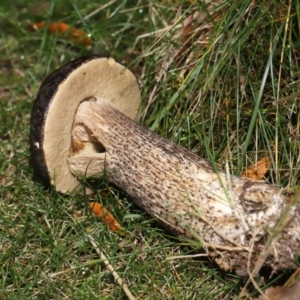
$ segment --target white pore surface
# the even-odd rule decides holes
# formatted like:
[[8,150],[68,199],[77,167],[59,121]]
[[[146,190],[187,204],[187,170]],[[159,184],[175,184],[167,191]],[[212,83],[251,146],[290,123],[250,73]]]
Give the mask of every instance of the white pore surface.
[[57,191],[64,193],[71,193],[78,185],[78,179],[70,172],[67,160],[71,145],[71,139],[72,127],[77,108],[82,101],[91,97],[96,96],[108,99],[123,113],[132,119],[136,119],[140,102],[140,90],[135,76],[128,70],[111,58],[97,58],[83,64],[75,70],[60,84],[58,89],[51,102],[45,123],[43,148],[48,169],[51,180],[51,184],[55,187]]

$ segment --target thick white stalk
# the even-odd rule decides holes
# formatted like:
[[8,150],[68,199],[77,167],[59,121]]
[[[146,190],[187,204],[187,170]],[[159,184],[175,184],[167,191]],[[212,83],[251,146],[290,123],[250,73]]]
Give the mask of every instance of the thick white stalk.
[[[73,149],[70,156],[69,165],[74,174],[91,175],[102,171],[96,165],[105,165],[106,172],[109,180],[126,192],[137,204],[151,215],[159,220],[173,232],[182,238],[201,241],[208,254],[223,268],[229,270],[234,269],[240,274],[245,274],[248,267],[252,268],[260,257],[266,243],[287,205],[286,199],[277,188],[264,183],[228,175],[224,171],[216,170],[210,163],[177,144],[173,143],[138,125],[122,114],[108,101],[98,97],[96,101],[85,101],[79,106],[74,123],[73,136]],[[294,256],[297,252],[300,244],[300,233],[298,221],[295,217],[300,209],[293,207],[287,215],[288,220],[280,230],[283,232],[272,244],[267,256],[261,264],[277,269],[282,269],[294,267]],[[79,151],[91,142],[103,144],[106,154],[99,153],[99,160],[92,155],[83,154]],[[84,161],[81,165],[75,162]]]

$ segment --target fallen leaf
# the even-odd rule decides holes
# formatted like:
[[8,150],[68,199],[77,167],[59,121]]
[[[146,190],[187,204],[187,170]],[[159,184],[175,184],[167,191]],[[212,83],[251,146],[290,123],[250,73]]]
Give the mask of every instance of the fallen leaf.
[[272,287],[267,289],[264,294],[254,300],[299,300],[300,298],[300,281],[297,282],[289,287],[284,287],[280,286]]
[[124,231],[120,224],[119,224],[113,216],[107,209],[97,202],[90,202],[89,205],[89,207],[94,215],[100,218],[100,221],[105,224],[107,224],[111,231],[124,235]]
[[183,62],[184,56],[186,51],[191,44],[192,23],[193,19],[193,15],[189,15],[183,22],[183,30],[182,35],[183,43],[177,55],[176,56],[177,63],[177,67],[181,67]]
[[[48,27],[48,33],[51,34],[58,34],[59,36],[68,40],[71,40],[75,42],[80,44],[89,45],[93,44],[92,38],[88,36],[83,30],[77,29],[64,22],[51,22]],[[46,23],[44,22],[39,22],[35,23],[32,23],[29,27],[30,30],[37,30],[46,27]]]
[[262,180],[265,175],[269,170],[271,165],[271,161],[270,160],[267,156],[257,161],[257,163],[252,165],[244,172],[243,172],[241,177],[256,180]]

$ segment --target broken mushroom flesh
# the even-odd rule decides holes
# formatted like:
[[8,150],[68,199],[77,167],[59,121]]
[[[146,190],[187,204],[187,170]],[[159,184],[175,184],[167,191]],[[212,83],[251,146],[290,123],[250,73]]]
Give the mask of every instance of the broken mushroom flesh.
[[[245,275],[250,272],[255,276],[263,265],[269,267],[275,271],[296,268],[294,261],[300,247],[299,205],[291,206],[279,189],[268,184],[234,176],[220,170],[216,170],[210,163],[184,148],[135,123],[129,112],[122,112],[118,103],[131,101],[131,96],[125,97],[123,92],[113,96],[101,93],[94,87],[76,102],[70,126],[65,134],[69,142],[62,164],[67,165],[68,171],[77,183],[77,177],[91,176],[100,178],[104,169],[108,179],[129,195],[131,199],[175,234],[182,238],[201,242],[208,255],[224,270],[235,270],[238,274]],[[54,179],[52,183],[60,192],[71,192],[74,185],[64,187]],[[53,171],[48,171],[50,177],[62,170],[56,166]],[[55,147],[49,139],[46,148]],[[45,131],[44,137],[48,137],[49,131]],[[134,104],[135,113],[138,105]],[[72,98],[77,93],[71,93]],[[44,164],[48,163],[46,158]]]

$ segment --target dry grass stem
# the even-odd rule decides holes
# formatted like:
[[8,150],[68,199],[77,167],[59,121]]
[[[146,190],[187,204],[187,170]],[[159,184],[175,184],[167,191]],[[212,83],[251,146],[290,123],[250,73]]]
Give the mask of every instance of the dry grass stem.
[[92,237],[89,237],[89,240],[92,245],[103,261],[108,270],[110,271],[113,276],[115,280],[120,286],[123,290],[124,292],[127,296],[129,300],[134,300],[137,299],[133,296],[126,283],[124,283],[123,279],[120,277],[103,252],[104,251],[101,251],[99,247],[95,241]]

